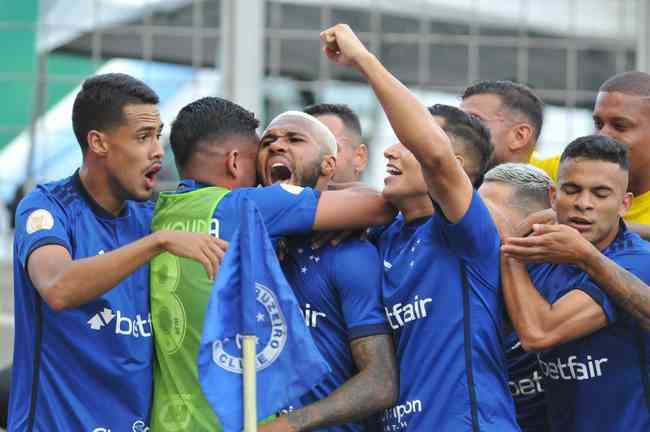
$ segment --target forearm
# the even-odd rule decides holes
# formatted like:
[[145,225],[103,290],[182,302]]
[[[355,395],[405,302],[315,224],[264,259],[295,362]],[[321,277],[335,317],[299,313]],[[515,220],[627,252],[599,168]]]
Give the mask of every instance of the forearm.
[[396,214],[396,209],[384,199],[381,193],[366,186],[359,186],[338,191],[327,191],[322,193],[318,205],[313,229],[319,231],[329,231],[347,229],[360,229],[370,226],[387,224],[393,221]]
[[594,251],[586,256],[580,267],[622,308],[638,321],[638,322],[645,330],[650,331],[650,287],[634,275],[614,262],[594,248]]
[[133,243],[102,255],[70,261],[53,279],[50,283],[42,288],[48,303],[56,310],[77,307],[95,299],[113,288],[128,276],[152,258],[164,250],[160,235],[152,234]]
[[[363,340],[359,340],[355,352],[361,352],[364,359],[372,359],[370,363],[326,398],[288,414],[288,422],[292,431],[306,431],[350,422],[365,418],[378,411],[392,406],[397,398],[398,388],[397,369],[391,343],[376,340],[377,336],[373,336]],[[390,336],[378,336],[387,340]]]
[[527,350],[537,350],[543,347],[548,327],[547,316],[552,307],[541,295],[534,286],[524,264],[514,259],[501,256],[502,276],[502,285],[504,298],[509,317],[518,335],[523,347]]
[[424,105],[417,99],[413,93],[396,78],[380,63],[374,55],[369,54],[358,62],[358,69],[364,74],[381,104],[396,135],[402,144],[412,152],[424,167],[440,163],[439,158],[446,160],[453,158],[453,152],[446,134],[432,121],[432,117]]

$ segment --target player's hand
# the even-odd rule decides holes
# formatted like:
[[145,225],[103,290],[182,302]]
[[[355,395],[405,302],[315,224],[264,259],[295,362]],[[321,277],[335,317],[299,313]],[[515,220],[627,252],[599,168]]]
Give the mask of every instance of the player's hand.
[[501,249],[505,257],[528,262],[567,263],[580,266],[585,258],[593,251],[594,246],[572,227],[560,224],[553,225],[543,224],[534,224],[532,228],[532,235],[525,237],[508,237]]
[[324,51],[328,58],[334,62],[341,65],[357,66],[361,60],[371,54],[347,24],[338,24],[327,29],[320,33],[320,37],[324,44]]
[[188,232],[163,230],[156,233],[159,236],[163,249],[174,255],[195,260],[200,262],[206,270],[208,277],[212,280],[217,276],[219,269],[228,248],[228,242],[214,237],[208,234],[192,233]]
[[536,224],[551,225],[556,223],[556,215],[554,210],[549,208],[544,210],[538,211],[530,214],[516,226],[512,230],[511,237],[524,237],[533,234],[533,226]]

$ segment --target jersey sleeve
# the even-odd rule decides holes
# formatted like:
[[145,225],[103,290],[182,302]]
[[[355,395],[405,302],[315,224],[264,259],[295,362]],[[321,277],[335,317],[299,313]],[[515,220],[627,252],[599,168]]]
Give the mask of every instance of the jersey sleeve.
[[344,317],[348,330],[350,340],[378,334],[388,334],[389,332],[381,299],[381,289],[382,275],[379,255],[375,247],[366,241],[350,240],[337,247],[330,271],[333,275],[333,280],[340,297]]
[[63,246],[71,253],[71,245],[67,227],[68,220],[59,204],[51,198],[42,190],[37,189],[25,197],[16,210],[15,249],[21,264],[25,269],[30,255],[33,251],[42,246],[53,244]]
[[586,277],[575,289],[577,289],[584,292],[592,298],[603,310],[609,323],[613,323],[617,321],[619,315],[616,307],[607,294],[590,278]]
[[319,193],[311,188],[302,188],[297,186],[277,184],[269,187],[251,188],[246,190],[246,196],[254,201],[263,218],[269,233],[272,238],[285,235],[306,234],[312,231],[314,225],[319,197]]
[[481,259],[493,255],[500,245],[500,238],[497,229],[487,208],[476,191],[474,191],[470,204],[464,216],[456,224],[448,221],[441,210],[437,208],[433,217],[434,224],[433,229],[440,232],[442,240],[450,250],[459,257],[470,260],[475,259]]

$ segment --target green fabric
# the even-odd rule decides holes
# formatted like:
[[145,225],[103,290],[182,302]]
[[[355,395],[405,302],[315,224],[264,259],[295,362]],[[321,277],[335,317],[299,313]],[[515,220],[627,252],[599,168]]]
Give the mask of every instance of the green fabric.
[[[222,431],[216,416],[201,390],[198,379],[197,360],[204,318],[213,283],[207,276],[205,269],[199,262],[175,256],[166,252],[151,260],[151,309],[155,348],[154,375],[154,393],[151,426],[152,432],[196,431]],[[156,206],[152,223],[152,232],[164,229],[213,234],[218,237],[218,221],[213,220],[215,210],[220,201],[229,191],[223,188],[208,187],[185,193],[161,193]]]

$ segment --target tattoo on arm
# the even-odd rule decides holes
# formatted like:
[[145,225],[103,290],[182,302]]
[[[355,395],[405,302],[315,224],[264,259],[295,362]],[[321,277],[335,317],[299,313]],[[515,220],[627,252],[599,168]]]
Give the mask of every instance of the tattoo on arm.
[[602,254],[597,261],[595,266],[588,267],[588,272],[593,279],[613,298],[618,305],[630,314],[646,331],[650,331],[650,287],[633,274],[620,266]]
[[359,372],[324,399],[288,414],[288,421],[294,431],[303,431],[341,424],[362,419],[377,411],[392,406],[397,398],[398,390],[398,374],[391,335],[374,335],[353,340],[349,345]]

